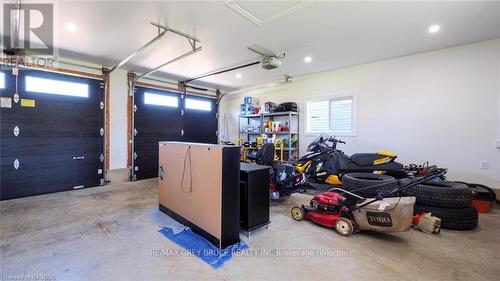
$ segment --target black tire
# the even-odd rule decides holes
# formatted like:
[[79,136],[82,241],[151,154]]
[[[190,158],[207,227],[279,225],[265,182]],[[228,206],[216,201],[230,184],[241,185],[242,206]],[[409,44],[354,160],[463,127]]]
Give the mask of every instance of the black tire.
[[448,208],[468,208],[472,206],[473,193],[470,187],[461,183],[450,181],[441,181],[437,182],[429,182],[411,187],[407,188],[404,192],[405,196],[416,196],[416,203],[425,205]]
[[[394,189],[398,184],[397,180],[391,176],[375,174],[371,173],[347,173],[342,178],[342,183],[346,190],[350,191],[360,196],[365,197],[375,197],[383,193]],[[377,187],[373,188],[366,188],[377,185]]]
[[478,213],[476,208],[474,207],[455,209],[457,208],[443,208],[439,207],[422,205],[416,204],[414,207],[414,214],[420,214],[425,212],[429,212],[433,215],[441,219],[441,228],[445,229],[456,230],[471,230],[476,228],[478,224]]

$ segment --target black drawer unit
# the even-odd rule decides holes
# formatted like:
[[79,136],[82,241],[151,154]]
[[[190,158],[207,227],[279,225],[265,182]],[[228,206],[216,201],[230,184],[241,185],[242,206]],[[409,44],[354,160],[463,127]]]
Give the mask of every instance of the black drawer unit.
[[250,232],[260,227],[268,225],[270,222],[270,199],[269,192],[270,172],[269,167],[255,164],[241,163],[240,170],[240,228],[247,232],[250,236]]

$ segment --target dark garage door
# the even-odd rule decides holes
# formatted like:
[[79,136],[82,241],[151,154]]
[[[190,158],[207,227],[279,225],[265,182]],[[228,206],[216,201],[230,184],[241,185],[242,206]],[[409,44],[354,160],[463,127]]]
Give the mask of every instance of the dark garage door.
[[184,100],[179,93],[142,87],[136,87],[134,99],[136,108],[134,115],[134,126],[135,130],[134,145],[134,173],[137,180],[157,177],[158,173],[158,141],[182,141],[208,143],[217,143],[217,138],[216,132],[217,128],[217,120],[216,116],[217,112],[216,102],[214,99],[192,96],[188,95]]
[[1,91],[2,100],[1,117],[1,184],[0,195],[2,200],[101,185],[103,176],[103,114],[103,91],[100,80],[91,79],[33,70],[19,70],[18,83],[18,98],[15,94],[15,79],[10,71],[2,71],[7,83]]

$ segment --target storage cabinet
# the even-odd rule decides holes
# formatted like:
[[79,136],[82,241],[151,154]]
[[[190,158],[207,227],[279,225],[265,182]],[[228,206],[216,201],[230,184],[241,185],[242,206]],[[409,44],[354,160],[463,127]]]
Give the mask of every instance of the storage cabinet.
[[269,188],[270,174],[269,167],[255,164],[241,163],[240,172],[240,227],[249,234],[253,230],[266,225],[270,223],[270,205]]
[[218,145],[194,143],[168,142],[159,142],[159,168],[160,172],[159,187],[159,206],[160,210],[180,222],[188,226],[195,232],[220,248],[224,248],[235,243],[239,242],[239,199],[240,165],[239,158],[240,148],[235,146]]

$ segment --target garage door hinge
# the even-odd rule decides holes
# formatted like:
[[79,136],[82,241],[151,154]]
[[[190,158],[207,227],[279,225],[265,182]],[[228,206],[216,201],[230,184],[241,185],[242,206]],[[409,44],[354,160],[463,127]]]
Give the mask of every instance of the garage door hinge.
[[219,114],[217,113],[216,112],[215,118],[218,119],[219,118]]
[[137,105],[134,105],[133,109],[135,113],[137,110]]
[[100,130],[100,135],[103,136],[104,134],[104,130],[102,127]]
[[104,108],[104,103],[102,100],[100,103],[100,109],[103,110]]
[[184,110],[182,108],[181,112],[181,116],[185,115],[184,114]]
[[219,134],[218,130],[216,130],[216,136],[220,135]]
[[14,168],[17,170],[19,168],[20,164],[19,160],[17,159],[15,159],[13,163]]
[[181,129],[181,136],[185,135],[184,134],[184,130]]
[[136,160],[138,155],[135,151],[133,156],[134,158],[134,160]]
[[134,136],[137,136],[138,132],[136,128],[134,128]]
[[17,103],[18,103],[19,99],[19,96],[17,92],[16,92],[13,97],[14,102]]
[[99,160],[100,158],[100,162],[103,163],[105,159],[104,160],[104,156],[105,155],[101,154]]
[[19,135],[20,131],[17,125],[16,125],[13,130],[13,134],[17,137]]

